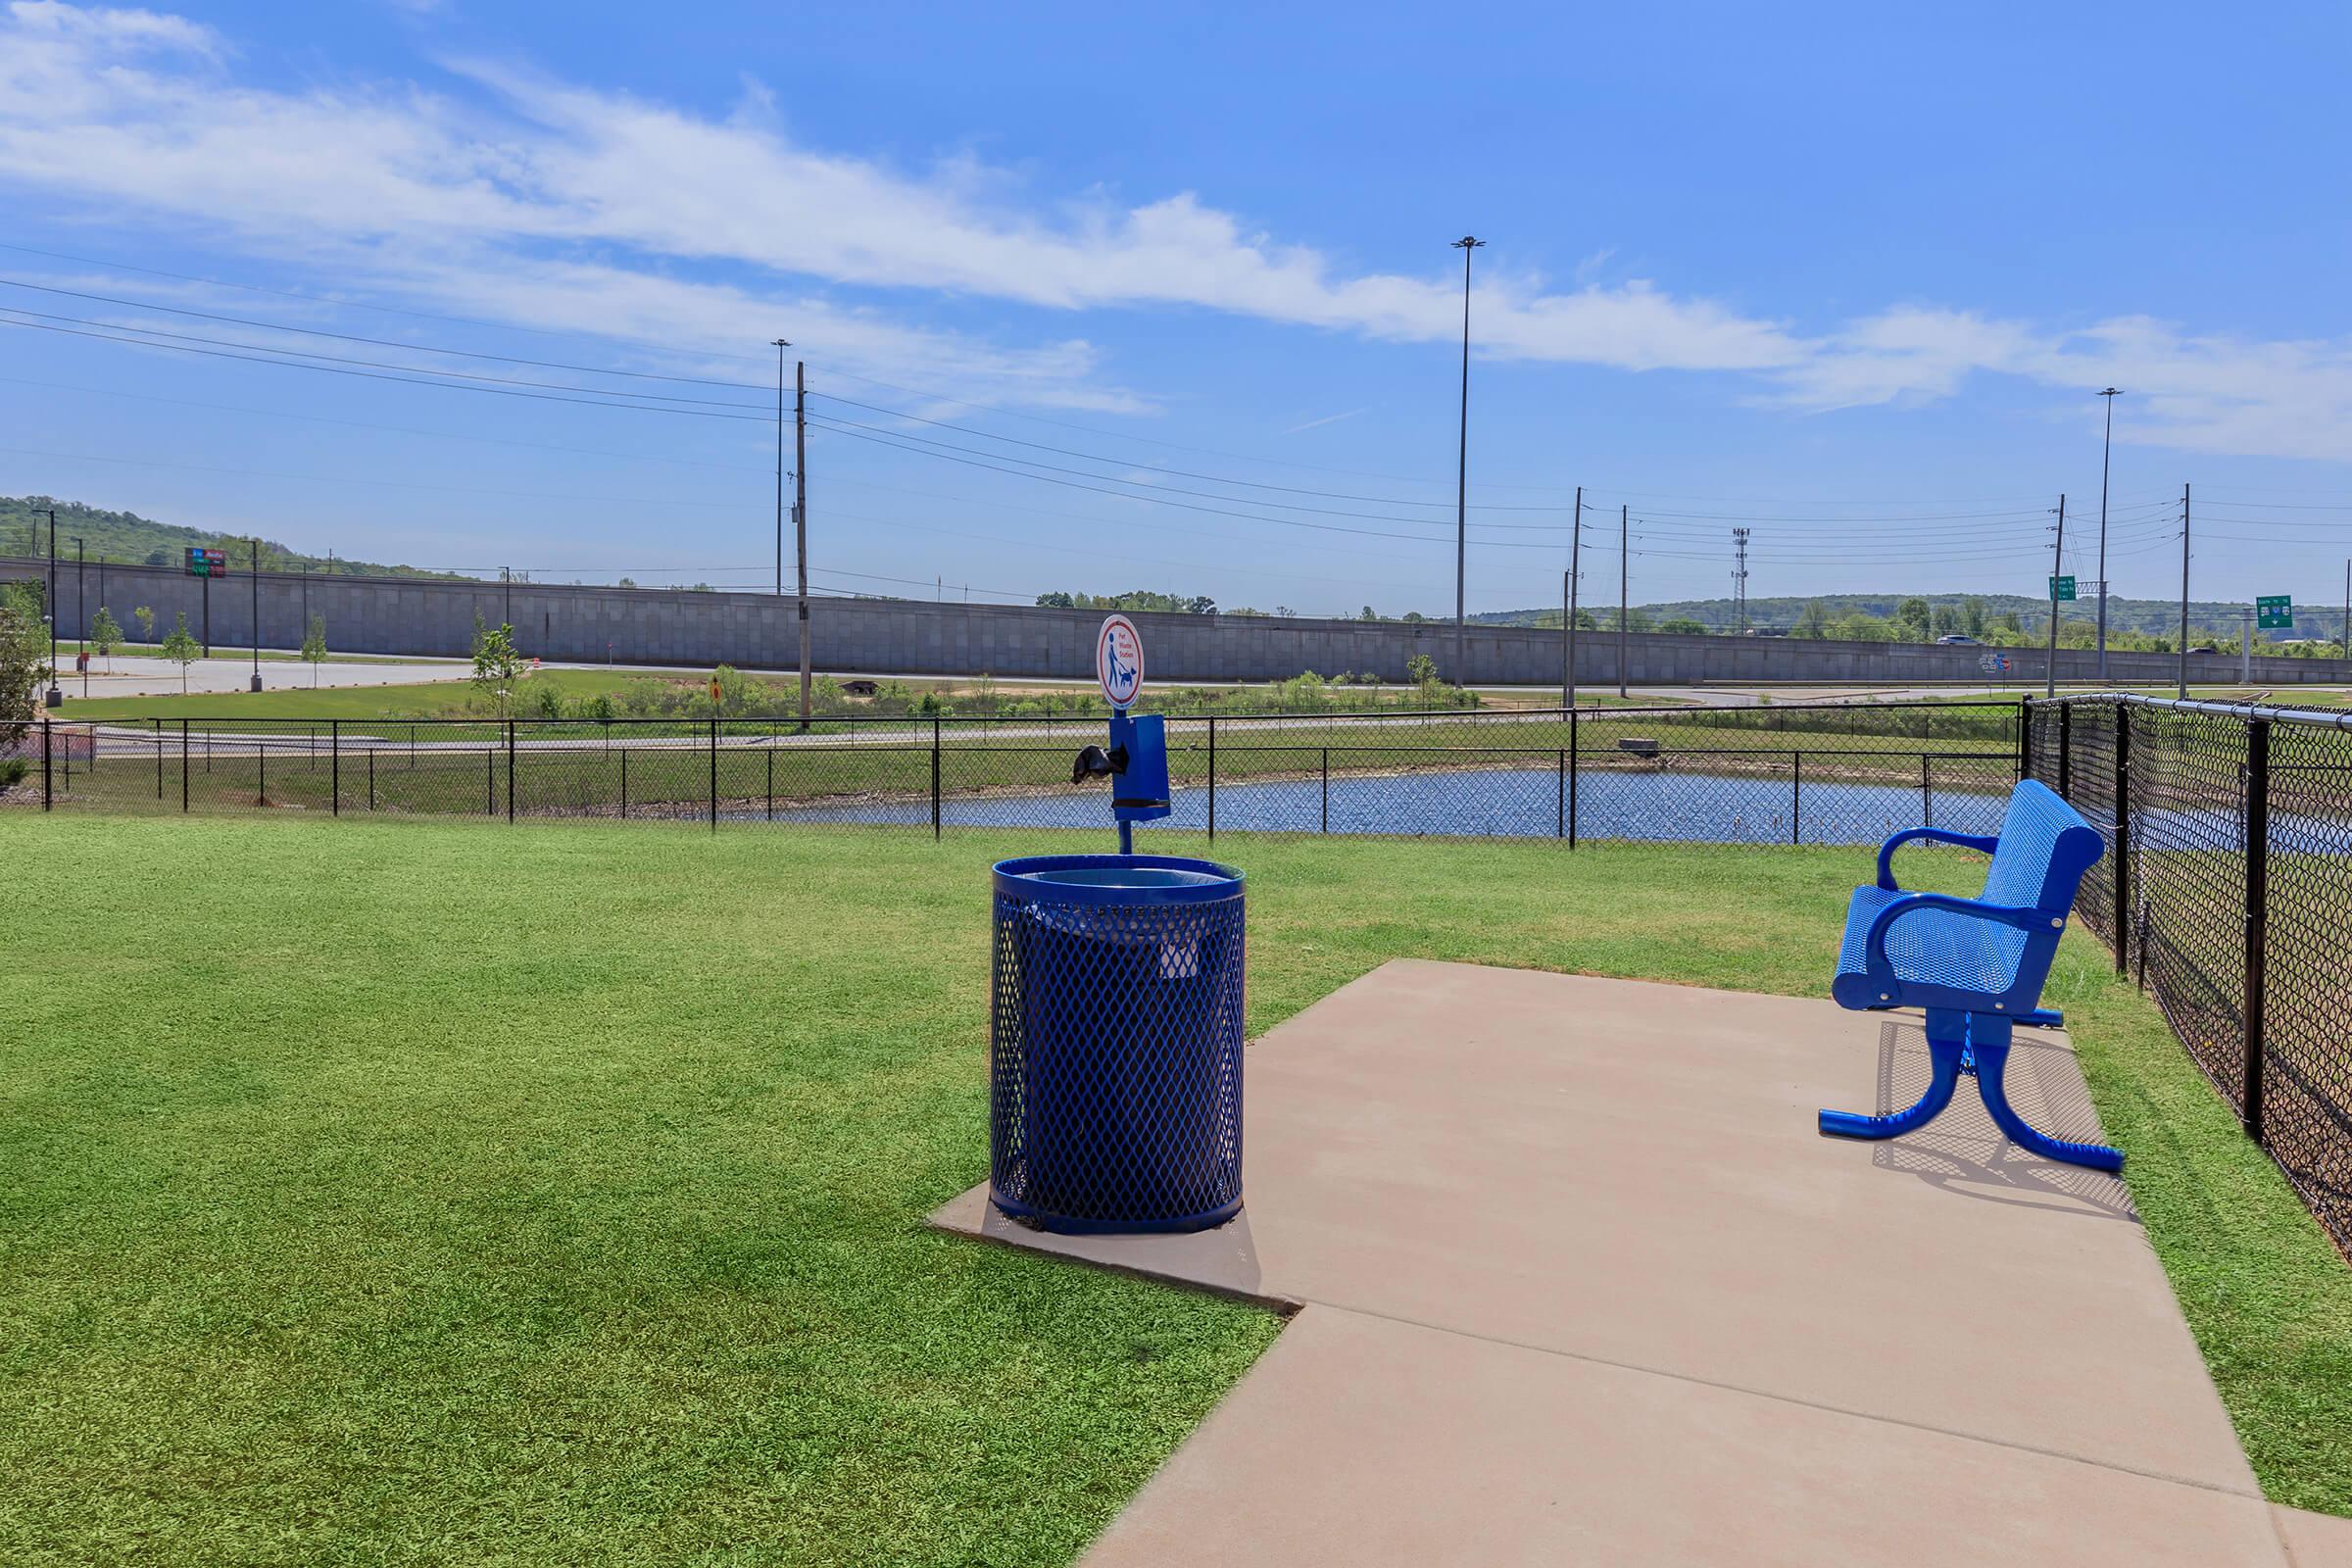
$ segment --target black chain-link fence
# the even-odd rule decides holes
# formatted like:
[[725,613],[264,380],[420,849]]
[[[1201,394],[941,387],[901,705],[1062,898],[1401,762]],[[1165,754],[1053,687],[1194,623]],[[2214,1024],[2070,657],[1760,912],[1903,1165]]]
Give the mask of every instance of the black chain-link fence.
[[[2008,701],[1180,718],[1167,721],[1174,815],[1142,831],[1158,840],[1249,832],[1752,844],[1867,844],[1922,823],[1989,833],[2020,766],[2020,709]],[[56,809],[268,810],[511,819],[557,817],[875,825],[933,831],[1105,828],[1109,815],[1102,782],[1071,783],[1072,757],[1101,725],[899,718],[818,720],[804,732],[792,720],[54,720],[25,732],[25,774],[1,800]]]
[[2026,727],[2029,772],[2062,793],[2108,835],[2111,853],[2082,887],[2078,911],[2150,992],[2187,1052],[2275,1158],[2338,1245],[2352,1252],[2352,964],[2345,952],[2352,925],[2352,714],[2104,696],[2032,703]]

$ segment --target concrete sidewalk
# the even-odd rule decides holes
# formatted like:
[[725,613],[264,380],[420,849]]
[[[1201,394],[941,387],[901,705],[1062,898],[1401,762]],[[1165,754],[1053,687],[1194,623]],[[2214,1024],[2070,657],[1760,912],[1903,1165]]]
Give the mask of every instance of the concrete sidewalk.
[[[1884,1108],[1915,1099],[1928,1068],[1915,1021],[1841,1012],[1828,1003],[1402,960],[1351,984],[1263,1039],[1249,1056],[1245,1215],[1219,1231],[1179,1238],[1056,1238],[1009,1225],[976,1189],[933,1217],[959,1232],[1304,1309],[1280,1340],[1098,1542],[1087,1563],[1980,1563],[2010,1555],[2138,1564],[2284,1564],[2290,1527],[2316,1544],[2296,1561],[2324,1563],[2335,1521],[2278,1522],[2265,1503],[2119,1181],[2028,1157],[1999,1138],[1969,1086],[1927,1133],[1880,1146],[1819,1138],[1816,1107]],[[2028,1119],[2070,1139],[2096,1137],[2095,1117],[2063,1036],[2025,1032],[2012,1061],[2011,1096]]]

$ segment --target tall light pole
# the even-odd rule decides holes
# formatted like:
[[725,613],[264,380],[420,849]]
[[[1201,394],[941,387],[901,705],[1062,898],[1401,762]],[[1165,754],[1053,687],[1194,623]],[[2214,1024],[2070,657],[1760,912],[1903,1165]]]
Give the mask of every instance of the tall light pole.
[[2102,477],[2098,562],[2099,593],[2097,612],[2097,674],[2102,685],[2107,679],[2107,610],[2108,592],[2106,559],[2109,471],[2111,451],[2113,399],[2122,390],[2109,385],[2098,394],[2105,402],[2105,434],[2103,439]]
[[784,450],[785,364],[783,351],[791,346],[790,340],[779,338],[771,341],[778,350],[775,461],[775,564],[774,590],[776,597],[782,598],[783,572],[783,555],[785,457]]
[[795,362],[795,456],[794,460],[796,547],[798,575],[797,588],[797,610],[800,685],[800,731],[806,733],[809,729],[811,702],[811,657],[808,574],[806,466],[806,390],[805,362]]
[[1470,336],[1470,293],[1472,253],[1487,243],[1467,234],[1450,244],[1464,252],[1463,327],[1461,369],[1460,427],[1458,448],[1457,480],[1456,684],[1468,685],[1465,587],[1466,569],[1466,468],[1467,406]]

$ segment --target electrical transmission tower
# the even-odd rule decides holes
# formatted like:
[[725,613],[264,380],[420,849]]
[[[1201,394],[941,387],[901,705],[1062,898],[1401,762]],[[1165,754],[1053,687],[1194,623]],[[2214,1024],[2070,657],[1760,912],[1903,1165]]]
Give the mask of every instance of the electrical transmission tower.
[[1751,529],[1744,527],[1735,527],[1732,531],[1736,552],[1736,566],[1734,571],[1736,615],[1735,630],[1738,635],[1745,635],[1748,630],[1747,600],[1747,552]]

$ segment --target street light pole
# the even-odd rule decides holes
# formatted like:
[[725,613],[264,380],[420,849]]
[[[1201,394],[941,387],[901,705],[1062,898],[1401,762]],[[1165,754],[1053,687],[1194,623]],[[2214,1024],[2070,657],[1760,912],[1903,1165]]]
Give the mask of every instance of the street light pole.
[[2097,674],[2102,685],[2107,679],[2107,607],[2108,595],[2106,560],[2109,479],[2111,451],[2113,399],[2122,390],[2109,385],[2098,394],[2105,402],[2106,409],[2102,463],[2102,481],[2098,561],[2099,592],[2097,611]]
[[1466,468],[1467,406],[1470,336],[1470,293],[1472,253],[1487,243],[1467,234],[1451,245],[1464,251],[1463,328],[1461,370],[1460,423],[1457,469],[1457,508],[1456,667],[1454,678],[1457,685],[1468,685],[1466,641]]

